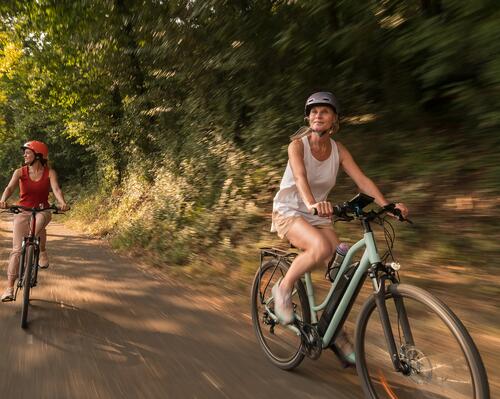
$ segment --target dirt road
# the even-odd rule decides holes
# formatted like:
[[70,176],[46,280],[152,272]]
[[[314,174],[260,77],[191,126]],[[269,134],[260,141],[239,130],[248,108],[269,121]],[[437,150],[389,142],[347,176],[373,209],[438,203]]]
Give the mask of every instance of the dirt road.
[[[48,228],[49,240],[50,268],[40,273],[38,286],[33,291],[27,331],[20,328],[21,302],[0,304],[0,390],[2,398],[62,399],[93,398],[302,398],[360,398],[362,394],[355,372],[342,370],[333,354],[326,351],[318,362],[305,361],[296,372],[284,372],[274,367],[264,358],[254,338],[247,307],[233,307],[230,299],[204,292],[197,288],[190,289],[150,269],[139,266],[109,250],[104,243],[78,235],[55,221]],[[0,219],[0,259],[7,259],[11,241],[9,216]],[[5,273],[5,260],[1,273]]]

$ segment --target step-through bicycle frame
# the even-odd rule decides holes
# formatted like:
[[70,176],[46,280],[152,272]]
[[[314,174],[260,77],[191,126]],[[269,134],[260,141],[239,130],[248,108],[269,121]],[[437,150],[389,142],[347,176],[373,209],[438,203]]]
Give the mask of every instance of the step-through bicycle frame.
[[[327,305],[348,268],[352,265],[355,254],[364,249],[363,254],[330,321],[326,330],[322,337],[322,347],[326,348],[330,346],[340,331],[368,275],[372,283],[377,306],[388,348],[395,371],[407,372],[407,366],[401,362],[390,323],[385,301],[386,291],[386,279],[394,283],[398,283],[394,273],[387,271],[387,267],[382,265],[375,238],[368,220],[362,219],[362,223],[364,230],[364,236],[349,249],[331,286],[322,303],[316,306],[311,272],[306,272],[303,277],[307,293],[312,325],[316,325],[318,321],[318,312],[323,311]],[[399,315],[403,334],[407,343],[412,344],[413,340],[402,298],[394,298]],[[297,253],[290,253],[274,248],[261,248],[261,264],[264,256],[272,256],[282,261],[290,263]],[[277,322],[277,318],[269,306],[273,299],[271,296],[265,304],[266,309],[271,317]],[[285,326],[299,336],[301,332],[296,323]],[[383,271],[382,277],[378,276],[378,271]]]

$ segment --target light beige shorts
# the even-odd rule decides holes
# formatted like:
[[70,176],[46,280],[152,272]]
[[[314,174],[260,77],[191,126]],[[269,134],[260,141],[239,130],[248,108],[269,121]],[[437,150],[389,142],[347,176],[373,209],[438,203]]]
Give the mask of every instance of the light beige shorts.
[[[272,221],[276,229],[277,235],[282,239],[286,238],[286,235],[293,224],[296,220],[301,219],[305,219],[301,216],[286,216],[282,215],[277,212],[273,212],[272,217]],[[327,223],[319,225],[313,226],[320,229],[329,229],[333,230],[332,223]]]

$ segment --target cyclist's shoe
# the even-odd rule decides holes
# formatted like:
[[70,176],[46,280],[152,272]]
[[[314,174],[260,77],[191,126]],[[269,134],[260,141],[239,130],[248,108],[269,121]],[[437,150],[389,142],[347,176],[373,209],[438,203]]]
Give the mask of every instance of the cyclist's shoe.
[[48,258],[47,251],[41,251],[39,256],[38,267],[42,269],[47,269],[49,266],[49,262]]
[[281,279],[272,287],[272,293],[274,300],[274,312],[277,317],[280,324],[284,325],[291,324],[294,320],[294,316],[293,307],[291,299],[291,293],[283,293],[279,285],[281,281]]
[[7,287],[4,292],[0,298],[2,302],[6,302],[13,301],[14,299],[14,288],[12,287]]
[[354,350],[353,346],[348,337],[344,329],[339,333],[339,335],[335,342],[330,347],[339,359],[343,368],[356,367],[356,359]]

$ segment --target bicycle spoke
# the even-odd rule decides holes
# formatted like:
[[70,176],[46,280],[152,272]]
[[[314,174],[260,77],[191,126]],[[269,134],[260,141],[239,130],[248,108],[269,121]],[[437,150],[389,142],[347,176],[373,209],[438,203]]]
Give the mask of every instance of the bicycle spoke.
[[[256,275],[256,281],[254,282],[255,296],[253,302],[253,308],[252,317],[259,342],[268,358],[278,366],[285,369],[289,369],[294,367],[300,363],[304,356],[301,351],[302,341],[297,329],[290,326],[284,326],[279,324],[274,313],[274,299],[272,296],[272,288],[279,280],[284,275],[286,270],[285,266],[273,261],[266,264],[262,267]],[[304,316],[304,310],[302,306],[302,302],[307,300],[304,290],[302,294],[296,287],[292,290],[293,306],[298,320],[310,320]]]
[[[379,398],[398,398],[469,399],[474,397],[472,378],[468,363],[458,341],[444,322],[432,311],[417,301],[409,298],[404,298],[406,317],[399,317],[397,309],[401,309],[391,300],[386,301],[387,308],[398,348],[401,361],[409,366],[410,371],[408,375],[395,371],[390,360],[381,323],[378,317],[371,317],[367,326],[365,334],[365,352],[366,366],[371,377],[376,392]],[[403,329],[410,333],[410,342],[406,342],[406,334],[402,333]]]
[[[264,300],[264,291],[265,293],[268,289],[272,279],[273,279],[274,276],[276,271],[277,270],[279,269],[282,277],[284,277],[284,274],[282,270],[277,267],[279,266],[277,265],[267,280],[263,292],[260,288],[259,290],[262,304],[263,303],[265,303]],[[262,278],[261,276],[261,280],[262,282]]]

